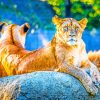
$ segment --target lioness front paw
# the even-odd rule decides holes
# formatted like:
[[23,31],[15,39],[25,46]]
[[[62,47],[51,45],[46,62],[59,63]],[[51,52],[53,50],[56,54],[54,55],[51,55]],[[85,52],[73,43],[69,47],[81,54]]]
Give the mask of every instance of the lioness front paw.
[[92,80],[96,87],[97,86],[99,89],[100,87],[100,75],[94,75],[93,77],[92,75]]
[[88,84],[88,89],[87,90],[90,95],[96,95],[98,91],[98,89],[92,82],[89,86]]
[[92,80],[96,87],[97,86],[99,89],[100,87],[100,73],[96,66],[94,64],[90,63],[91,65],[90,72],[90,76]]
[[91,73],[91,78],[93,82],[95,85],[96,86],[99,88],[100,88],[100,75],[98,71],[95,71]]

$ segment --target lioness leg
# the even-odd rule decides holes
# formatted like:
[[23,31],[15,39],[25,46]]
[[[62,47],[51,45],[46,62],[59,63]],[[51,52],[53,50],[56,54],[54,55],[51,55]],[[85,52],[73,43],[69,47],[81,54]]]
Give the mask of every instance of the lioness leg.
[[8,76],[7,75],[7,74],[4,68],[0,62],[0,77]]
[[100,74],[98,69],[94,64],[90,62],[90,75],[92,79],[92,80],[96,86],[100,88]]
[[72,75],[81,81],[83,85],[89,94],[94,95],[96,95],[98,91],[98,90],[93,83],[91,79],[91,77],[89,77],[89,75],[83,70],[77,67],[71,66],[62,66],[64,65],[61,66],[55,71],[67,73],[71,75]]
[[88,61],[85,62],[89,64],[84,64],[84,67],[83,65],[82,70],[84,70],[91,78],[94,84],[98,87],[100,87],[100,74],[98,69],[92,62]]

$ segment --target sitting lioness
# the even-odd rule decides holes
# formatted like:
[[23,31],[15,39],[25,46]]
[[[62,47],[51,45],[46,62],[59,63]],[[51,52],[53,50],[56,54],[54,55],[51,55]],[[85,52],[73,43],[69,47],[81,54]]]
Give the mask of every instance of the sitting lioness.
[[[96,94],[98,90],[96,86],[98,86],[100,82],[100,77],[99,72],[96,66],[89,61],[85,48],[85,45],[82,39],[82,33],[87,23],[87,19],[85,18],[80,21],[76,21],[75,19],[70,18],[66,18],[62,19],[55,16],[54,18],[53,16],[53,21],[56,26],[57,31],[54,37],[50,43],[49,41],[49,44],[43,48],[39,49],[35,51],[28,51],[23,48],[23,43],[21,41],[25,42],[25,37],[26,31],[21,30],[21,26],[17,25],[6,25],[3,23],[5,25],[2,25],[1,32],[2,33],[0,47],[0,61],[6,73],[6,75],[13,75],[27,73],[37,71],[55,71],[67,73],[74,76],[75,77],[80,80],[85,88],[86,88],[87,92],[93,95],[95,95]],[[22,38],[22,41],[21,40],[21,36],[22,37],[24,37],[24,39]]]

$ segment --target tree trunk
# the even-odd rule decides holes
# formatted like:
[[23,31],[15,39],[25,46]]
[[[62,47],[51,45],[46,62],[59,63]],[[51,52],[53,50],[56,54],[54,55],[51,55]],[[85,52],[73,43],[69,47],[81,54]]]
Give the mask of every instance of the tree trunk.
[[71,17],[71,4],[70,0],[65,0],[65,17]]

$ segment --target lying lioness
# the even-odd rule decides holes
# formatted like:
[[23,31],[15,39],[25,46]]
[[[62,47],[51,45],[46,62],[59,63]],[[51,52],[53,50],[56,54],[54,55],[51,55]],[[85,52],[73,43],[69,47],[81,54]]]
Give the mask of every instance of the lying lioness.
[[[39,49],[35,51],[30,51],[32,52],[26,51],[23,47],[23,45],[25,41],[25,36],[27,31],[24,30],[25,27],[29,28],[29,25],[24,24],[23,26],[15,25],[5,25],[3,22],[1,25],[1,33],[0,54],[0,59],[1,65],[5,71],[6,73],[6,75],[13,75],[27,73],[35,71],[55,71],[67,73],[74,76],[81,81],[84,87],[86,88],[87,92],[93,95],[97,94],[98,89],[95,87],[99,85],[100,81],[100,77],[99,72],[96,66],[89,61],[85,48],[85,45],[81,37],[82,37],[82,33],[87,23],[87,19],[85,18],[80,21],[76,21],[76,20],[71,18],[67,18],[61,19],[56,16],[53,19],[54,24],[56,25],[57,31],[54,37],[50,43],[46,46],[43,48]],[[94,84],[95,82],[95,86]]]

